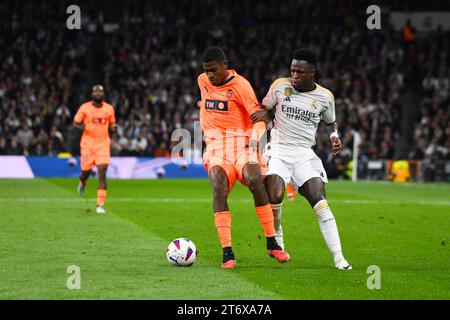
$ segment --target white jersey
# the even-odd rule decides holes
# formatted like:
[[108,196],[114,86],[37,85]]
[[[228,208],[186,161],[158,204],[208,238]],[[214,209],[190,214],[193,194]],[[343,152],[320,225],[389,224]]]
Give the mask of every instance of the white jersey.
[[263,100],[263,105],[269,110],[275,109],[275,117],[271,134],[270,148],[275,149],[293,150],[312,147],[316,144],[315,137],[318,126],[321,120],[329,124],[335,123],[335,103],[333,94],[328,90],[317,84],[314,90],[306,92],[300,92],[294,89],[291,83],[291,78],[280,78],[272,84],[266,96]]

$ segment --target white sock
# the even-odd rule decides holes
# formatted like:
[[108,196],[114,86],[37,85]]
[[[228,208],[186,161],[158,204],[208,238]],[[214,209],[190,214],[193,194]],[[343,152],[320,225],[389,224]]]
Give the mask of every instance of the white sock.
[[278,244],[281,248],[283,251],[285,247],[283,239],[283,231],[281,223],[282,203],[278,204],[271,204],[272,209],[274,217],[275,238]]
[[271,204],[272,212],[273,210],[274,220],[274,224],[275,230],[277,234],[281,233],[282,235],[281,217],[282,211],[282,203],[278,204]]
[[314,210],[316,213],[320,228],[321,232],[330,252],[334,258],[334,262],[336,263],[344,259],[342,252],[340,240],[336,222],[332,213],[328,205],[326,200],[321,200],[314,206]]

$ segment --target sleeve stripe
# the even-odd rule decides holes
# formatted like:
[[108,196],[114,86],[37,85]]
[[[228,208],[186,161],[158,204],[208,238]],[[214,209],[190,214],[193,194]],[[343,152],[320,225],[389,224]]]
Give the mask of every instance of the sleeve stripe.
[[321,86],[316,83],[317,88],[322,91],[327,93],[328,94],[329,94],[333,101],[335,100],[334,97],[333,93],[329,90]]
[[285,78],[280,78],[274,81],[270,87],[269,91],[270,90],[272,90],[277,86],[282,83],[288,82],[289,84],[291,78],[287,77],[283,77]]

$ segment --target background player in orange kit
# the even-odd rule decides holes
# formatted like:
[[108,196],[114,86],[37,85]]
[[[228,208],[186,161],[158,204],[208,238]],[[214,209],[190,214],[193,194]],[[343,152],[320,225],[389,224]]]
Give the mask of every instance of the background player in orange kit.
[[286,186],[286,190],[289,202],[290,201],[294,201],[297,192],[295,188],[290,184],[292,183],[288,183]]
[[206,150],[203,157],[203,161],[213,189],[213,206],[215,214],[215,223],[223,251],[223,259],[222,268],[235,268],[236,263],[231,240],[231,215],[227,202],[228,195],[237,179],[249,188],[253,195],[256,211],[263,227],[267,241],[267,251],[270,256],[275,258],[280,262],[285,262],[290,259],[289,255],[280,248],[275,239],[274,219],[268,196],[261,179],[261,170],[259,162],[258,147],[260,139],[264,133],[266,127],[263,121],[256,123],[253,127],[250,115],[260,110],[259,104],[255,94],[249,82],[233,70],[228,70],[228,62],[222,49],[217,47],[211,47],[206,49],[202,56],[204,72],[198,78],[198,85],[201,92],[201,101],[199,101],[201,126],[206,138]]
[[110,158],[110,144],[109,129],[114,131],[116,125],[114,107],[104,101],[105,95],[103,85],[95,85],[92,89],[91,98],[93,99],[81,105],[74,118],[74,126],[84,131],[82,136],[80,145],[81,155],[81,166],[82,172],[79,178],[80,180],[78,188],[78,194],[84,195],[87,180],[94,165],[97,166],[99,183],[97,193],[97,205],[96,212],[100,214],[105,213],[104,204],[107,194],[107,189],[106,174]]

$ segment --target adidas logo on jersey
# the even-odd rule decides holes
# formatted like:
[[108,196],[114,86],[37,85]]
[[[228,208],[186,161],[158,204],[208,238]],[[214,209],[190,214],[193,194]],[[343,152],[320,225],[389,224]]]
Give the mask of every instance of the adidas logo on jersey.
[[289,97],[287,97],[282,101],[285,101],[290,102],[291,101]]

